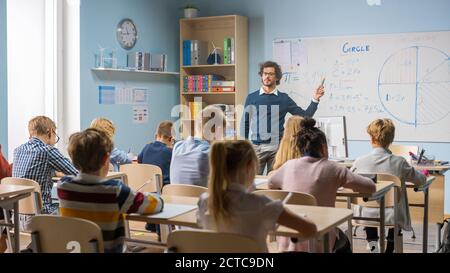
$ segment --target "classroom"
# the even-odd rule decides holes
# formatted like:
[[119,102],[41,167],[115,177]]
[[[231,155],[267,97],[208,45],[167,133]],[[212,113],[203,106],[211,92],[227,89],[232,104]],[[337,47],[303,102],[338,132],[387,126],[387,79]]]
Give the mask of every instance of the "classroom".
[[421,253],[450,252],[449,220],[450,213],[450,155],[450,0],[280,0],[0,0],[0,253],[40,252],[217,253],[311,252],[316,253]]

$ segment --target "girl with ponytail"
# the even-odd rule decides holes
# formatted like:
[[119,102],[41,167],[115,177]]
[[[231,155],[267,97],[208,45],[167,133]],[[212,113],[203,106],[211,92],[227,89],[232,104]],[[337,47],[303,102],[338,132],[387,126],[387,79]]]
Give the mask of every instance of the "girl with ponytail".
[[241,234],[254,239],[260,245],[261,251],[267,252],[266,238],[270,230],[275,229],[277,223],[297,230],[308,236],[313,235],[317,230],[316,225],[309,220],[295,214],[284,207],[281,201],[274,201],[265,196],[256,195],[249,192],[255,177],[258,165],[256,154],[250,142],[242,140],[234,141],[216,141],[211,147],[209,161],[210,172],[208,186],[208,192],[202,195],[198,204],[199,208],[197,218],[199,225],[205,228],[225,232]]
[[[343,187],[353,189],[354,191],[371,193],[375,191],[375,185],[371,179],[354,174],[344,167],[340,166],[336,163],[328,160],[328,148],[325,134],[315,126],[316,122],[313,118],[304,118],[300,123],[300,130],[297,136],[297,147],[302,157],[294,159],[288,161],[283,165],[269,177],[269,187],[273,189],[280,189],[288,191],[306,192],[314,196],[318,206],[334,207],[338,188]],[[277,238],[279,251],[303,251],[307,249],[307,244],[303,243],[294,243],[284,237]],[[333,246],[336,239],[336,233],[330,232],[330,246]],[[340,237],[345,235],[340,231]],[[316,251],[321,251],[321,249],[316,249]]]

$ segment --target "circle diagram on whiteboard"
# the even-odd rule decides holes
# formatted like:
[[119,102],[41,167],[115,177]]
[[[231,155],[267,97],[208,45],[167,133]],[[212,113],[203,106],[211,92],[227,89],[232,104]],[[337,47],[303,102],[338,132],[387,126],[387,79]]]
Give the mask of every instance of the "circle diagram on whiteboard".
[[450,112],[450,58],[447,54],[438,49],[424,46],[412,46],[401,50],[390,56],[383,65],[378,78],[378,93],[380,101],[386,111],[394,118],[403,123],[415,126],[433,124],[445,118]]

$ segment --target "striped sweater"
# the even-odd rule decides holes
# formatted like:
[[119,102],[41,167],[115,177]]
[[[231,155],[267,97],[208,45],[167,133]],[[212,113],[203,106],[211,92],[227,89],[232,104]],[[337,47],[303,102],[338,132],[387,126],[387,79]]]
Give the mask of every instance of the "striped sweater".
[[125,233],[123,215],[125,213],[134,213],[147,214],[161,211],[163,207],[163,201],[159,196],[147,193],[136,192],[132,191],[129,187],[119,180],[104,180],[100,177],[83,173],[75,177],[71,176],[63,177],[57,185],[57,194],[60,201],[60,214],[63,216],[83,218],[94,222],[98,224],[102,230],[105,252],[122,252],[123,242]]

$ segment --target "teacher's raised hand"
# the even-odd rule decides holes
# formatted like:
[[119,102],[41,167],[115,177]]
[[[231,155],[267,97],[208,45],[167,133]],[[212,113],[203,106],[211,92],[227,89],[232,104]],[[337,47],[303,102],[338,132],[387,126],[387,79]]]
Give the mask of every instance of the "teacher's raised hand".
[[319,85],[317,89],[315,91],[313,95],[313,97],[315,100],[320,101],[320,99],[325,93],[324,87],[323,85]]

